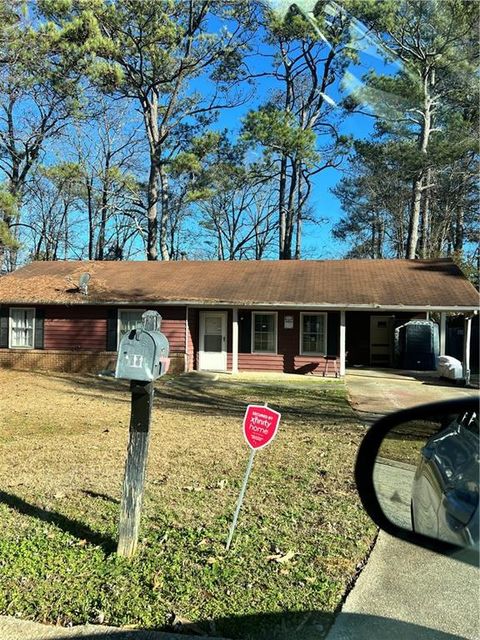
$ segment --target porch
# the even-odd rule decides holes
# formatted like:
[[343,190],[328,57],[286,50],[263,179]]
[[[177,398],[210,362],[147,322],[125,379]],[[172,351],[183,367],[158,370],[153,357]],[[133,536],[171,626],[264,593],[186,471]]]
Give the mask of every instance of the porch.
[[[341,309],[299,309],[245,308],[241,307],[219,308],[189,308],[187,315],[187,370],[229,372],[265,371],[338,377],[344,376],[347,366],[403,368],[395,353],[395,330],[411,320],[428,320],[433,312],[416,309],[408,310],[389,309],[356,311]],[[472,313],[463,318],[463,346],[461,359],[464,364],[464,378],[468,378],[470,374],[471,333]],[[438,311],[439,355],[449,354],[447,326],[448,310]]]

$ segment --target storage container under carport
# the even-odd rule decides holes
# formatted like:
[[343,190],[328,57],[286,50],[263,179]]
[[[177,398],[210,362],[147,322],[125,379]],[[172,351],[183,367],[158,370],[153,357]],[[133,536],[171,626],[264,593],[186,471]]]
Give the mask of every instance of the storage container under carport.
[[398,365],[402,368],[412,370],[431,371],[436,370],[439,353],[439,334],[438,325],[432,321],[422,320],[412,320],[397,328],[395,332],[396,352],[398,355]]

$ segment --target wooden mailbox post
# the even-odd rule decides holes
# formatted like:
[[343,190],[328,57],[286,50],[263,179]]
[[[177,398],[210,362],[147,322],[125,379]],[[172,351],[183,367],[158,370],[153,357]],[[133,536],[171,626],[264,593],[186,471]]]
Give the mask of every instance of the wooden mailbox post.
[[150,435],[150,425],[154,394],[154,382],[131,381],[131,413],[129,433],[129,441],[123,485],[119,527],[118,554],[125,557],[132,557],[135,553],[137,545],[143,496]]
[[154,380],[168,371],[169,361],[169,344],[165,336],[159,331],[161,318],[157,312],[147,311],[142,315],[142,325],[123,336],[119,346],[115,377],[130,380],[131,400],[131,413],[129,433],[129,440],[122,493],[117,554],[129,558],[134,555],[137,547],[149,445],[151,416],[154,398]]

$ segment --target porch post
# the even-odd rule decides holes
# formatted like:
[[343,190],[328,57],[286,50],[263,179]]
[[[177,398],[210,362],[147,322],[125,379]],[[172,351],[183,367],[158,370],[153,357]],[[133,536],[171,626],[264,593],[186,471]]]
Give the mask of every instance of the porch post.
[[346,331],[346,316],[345,311],[342,310],[340,313],[340,376],[344,376],[346,367],[345,365],[346,357],[345,345]]
[[238,327],[238,308],[234,307],[232,310],[232,373],[234,374],[238,373],[238,334],[239,336]]
[[470,382],[470,353],[471,331],[471,324],[472,316],[466,316],[464,322],[464,342],[463,365],[463,376],[466,384],[468,385]]
[[446,355],[446,320],[447,316],[446,312],[440,312],[440,326],[439,345],[440,355]]

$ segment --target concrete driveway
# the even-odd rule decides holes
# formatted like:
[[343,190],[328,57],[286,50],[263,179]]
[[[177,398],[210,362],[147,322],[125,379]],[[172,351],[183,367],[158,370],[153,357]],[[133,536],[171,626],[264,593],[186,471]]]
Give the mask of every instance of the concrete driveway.
[[[370,557],[328,635],[326,640],[382,640],[391,637],[401,640],[419,639],[423,640],[463,638],[477,640],[480,636],[480,570],[451,558],[444,557],[399,540],[380,532]],[[479,391],[442,383],[432,374],[355,369],[347,372],[346,382],[351,404],[363,422],[368,424],[386,413],[415,405],[462,396],[476,395]],[[379,471],[385,476],[385,469]],[[407,502],[405,497],[400,503]]]
[[368,424],[389,412],[425,403],[450,399],[478,394],[478,389],[462,387],[439,379],[437,372],[418,372],[400,371],[387,369],[381,370],[373,370],[361,368],[347,370],[346,381],[350,403],[359,416],[361,420]]

